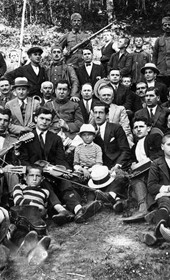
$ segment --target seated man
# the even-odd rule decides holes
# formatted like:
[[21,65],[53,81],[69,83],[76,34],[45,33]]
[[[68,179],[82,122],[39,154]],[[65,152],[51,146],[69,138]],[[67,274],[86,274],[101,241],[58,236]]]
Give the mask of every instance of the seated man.
[[136,85],[136,94],[140,99],[139,103],[141,103],[143,108],[147,107],[146,106],[145,96],[147,89],[147,84],[144,82],[138,82]]
[[167,108],[165,108],[160,105],[159,104],[160,99],[159,90],[156,88],[148,88],[145,95],[146,107],[141,109],[135,113],[135,117],[146,117],[148,120],[152,125],[152,127],[157,127],[163,131],[164,132],[166,128],[166,117],[169,111],[169,109]]
[[82,56],[84,61],[84,65],[81,66],[76,69],[77,76],[79,81],[80,85],[81,86],[86,83],[90,83],[94,89],[94,87],[95,83],[100,79],[106,77],[106,74],[104,69],[102,65],[97,64],[92,61],[93,59],[93,51],[91,47],[87,47],[82,50]]
[[51,50],[52,60],[51,66],[47,68],[47,72],[48,80],[52,82],[54,86],[55,89],[59,80],[67,80],[69,84],[70,88],[70,100],[75,101],[79,101],[79,95],[78,90],[79,84],[77,76],[75,71],[71,64],[69,65],[65,64],[64,60],[63,59],[63,51],[61,45],[57,44],[53,46],[52,46]]
[[158,240],[163,238],[169,242],[170,240],[170,230],[166,227],[169,227],[170,204],[170,177],[169,173],[170,163],[170,153],[169,149],[170,143],[170,133],[163,135],[162,141],[162,145],[161,145],[164,155],[153,161],[149,172],[148,183],[148,190],[154,199],[158,209],[155,216],[156,227],[154,232],[146,232],[142,234],[142,239],[146,244],[150,246],[155,244]]
[[97,104],[97,101],[93,108],[94,118],[94,120],[98,130],[98,133],[93,141],[101,147],[103,155],[103,164],[107,166],[109,169],[116,170],[120,168],[124,170],[128,170],[130,166],[131,162],[131,155],[129,145],[126,136],[125,132],[124,132],[122,127],[118,124],[108,122],[107,119],[108,119],[109,107],[103,103],[99,102]]
[[94,103],[93,92],[92,85],[88,83],[86,83],[82,86],[81,93],[82,98],[79,103],[81,110],[84,122],[84,123],[88,124],[89,122],[90,113]]
[[[34,164],[38,161],[45,161],[51,165],[63,165],[67,168],[70,168],[65,160],[63,145],[60,137],[55,133],[49,131],[52,122],[53,116],[53,112],[46,108],[41,107],[37,110],[35,118],[36,124],[36,128],[33,132],[35,136],[32,141],[24,144],[21,150],[20,158],[22,165],[30,165]],[[70,181],[57,178],[52,178],[50,182],[51,183],[44,181],[44,184],[48,183],[51,193],[51,189],[53,186],[54,191],[51,195],[50,196],[51,203],[54,208],[59,214],[53,216],[53,220],[60,225],[73,219],[73,214],[64,209],[59,199],[58,198],[59,197],[62,201],[66,205],[67,209],[75,214],[75,221],[79,223],[80,222],[85,221],[90,217],[94,215],[101,207],[101,202],[94,202],[88,205],[82,207],[80,199],[78,195],[73,189]],[[47,165],[45,172],[51,176],[55,177],[55,170]],[[56,193],[58,197],[53,193]]]
[[7,102],[5,106],[5,108],[9,109],[11,112],[11,122],[9,126],[9,131],[14,134],[16,135],[20,135],[22,133],[32,131],[32,130],[35,126],[34,119],[33,121],[33,116],[36,109],[40,106],[40,102],[38,100],[34,100],[30,97],[28,97],[30,87],[26,78],[16,78],[15,81],[13,88],[17,97],[12,100]]
[[5,105],[6,103],[14,98],[15,98],[14,94],[12,93],[11,86],[8,80],[4,78],[1,78],[0,81],[0,106],[5,107]]
[[72,139],[74,138],[79,131],[80,128],[83,123],[83,119],[80,108],[78,104],[70,100],[70,91],[69,84],[68,82],[64,80],[60,80],[57,84],[55,91],[56,96],[54,100],[49,102],[44,106],[53,111],[54,110],[56,114],[52,124],[51,129],[53,132],[57,133],[62,130],[66,135]]
[[54,88],[53,83],[49,81],[46,81],[42,83],[41,86],[41,92],[43,96],[42,95],[41,102],[41,106],[43,106],[48,102],[52,101],[54,98]]
[[131,179],[131,185],[134,196],[139,206],[139,210],[135,214],[130,217],[122,219],[125,222],[137,222],[144,219],[145,215],[147,214],[148,204],[149,196],[148,198],[147,187],[148,169],[143,169],[144,165],[148,163],[147,167],[149,168],[151,162],[162,154],[161,146],[161,142],[162,136],[158,133],[150,134],[151,129],[151,125],[145,117],[140,117],[138,118],[134,118],[133,123],[133,132],[136,140],[137,140],[136,144],[132,148],[132,160],[133,162],[131,167],[133,172],[135,172],[135,169],[140,168],[138,169],[142,171],[138,175]]
[[[112,87],[108,81],[103,81],[97,88],[97,84],[95,87],[95,93],[96,97],[100,99],[101,102],[103,102],[109,106],[109,112],[108,119],[110,123],[114,123],[119,124],[121,125],[123,129],[126,134],[129,144],[130,147],[132,147],[134,143],[133,142],[133,138],[131,130],[130,125],[129,119],[125,109],[124,106],[119,106],[115,104],[114,105],[114,101],[115,93]],[[91,112],[90,119],[90,123],[94,125],[94,119],[93,112]]]

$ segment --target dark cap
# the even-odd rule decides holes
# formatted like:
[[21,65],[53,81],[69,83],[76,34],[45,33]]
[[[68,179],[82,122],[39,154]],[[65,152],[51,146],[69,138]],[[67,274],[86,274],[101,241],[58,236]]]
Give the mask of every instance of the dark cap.
[[43,52],[42,48],[38,47],[31,47],[27,52],[28,56],[29,56],[33,53],[40,52],[41,55]]

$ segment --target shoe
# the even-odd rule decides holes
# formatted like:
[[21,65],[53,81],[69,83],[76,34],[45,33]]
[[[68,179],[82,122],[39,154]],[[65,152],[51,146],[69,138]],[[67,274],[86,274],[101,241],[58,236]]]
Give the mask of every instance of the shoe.
[[47,251],[49,247],[51,240],[52,239],[48,236],[44,236],[37,244],[35,248],[29,253],[28,258],[28,263],[32,265],[39,265],[48,257],[48,253]]
[[115,201],[117,202],[113,205],[113,210],[117,213],[121,213],[123,210],[124,206],[123,201],[119,199],[120,200]]
[[64,210],[62,211],[58,214],[52,216],[52,220],[55,221],[53,222],[60,226],[66,223],[72,222],[74,219],[74,215],[70,212],[68,210]]
[[156,216],[157,210],[154,210],[145,215],[145,221],[150,224],[155,224],[156,222]]
[[161,224],[160,227],[160,232],[165,240],[168,242],[170,242],[170,229],[165,227],[164,224]]
[[82,207],[77,213],[75,216],[75,222],[77,223],[81,223],[86,222],[86,220],[96,214],[102,207],[102,202],[98,200],[96,200],[87,205]]
[[141,241],[147,245],[150,246],[154,245],[157,241],[157,239],[153,232],[148,232],[144,233],[141,233],[140,236]]
[[162,220],[159,221],[156,226],[155,231],[155,236],[158,238],[162,238],[162,235],[160,231],[160,226],[163,225],[165,226],[166,222],[163,218]]
[[105,203],[113,204],[115,203],[115,199],[107,192],[103,192],[99,190],[96,190],[95,192],[96,196],[96,200],[100,200]]
[[27,256],[30,251],[34,248],[35,248],[38,242],[38,235],[36,231],[30,231],[25,237],[18,250],[17,253],[21,255],[22,256]]
[[122,219],[123,222],[128,223],[134,223],[144,221],[146,214],[146,212],[141,212],[137,211],[136,213],[129,217],[125,218]]

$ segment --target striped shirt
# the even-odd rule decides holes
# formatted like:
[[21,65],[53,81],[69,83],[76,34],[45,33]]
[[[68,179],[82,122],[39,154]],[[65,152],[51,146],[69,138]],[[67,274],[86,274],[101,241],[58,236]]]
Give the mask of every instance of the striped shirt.
[[15,185],[13,192],[14,205],[22,206],[23,205],[29,205],[38,207],[40,210],[44,210],[47,206],[49,196],[49,192],[47,189],[40,187],[28,187],[27,185],[23,184],[19,184]]
[[79,165],[82,167],[86,167],[91,168],[93,165],[98,164],[103,164],[102,155],[102,151],[99,145],[96,144],[92,142],[91,144],[84,144],[86,143],[81,144],[75,148],[74,159],[74,165]]

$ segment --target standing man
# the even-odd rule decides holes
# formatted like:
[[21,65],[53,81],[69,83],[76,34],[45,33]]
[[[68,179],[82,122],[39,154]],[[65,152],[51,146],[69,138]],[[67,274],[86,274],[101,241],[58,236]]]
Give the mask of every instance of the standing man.
[[106,75],[104,69],[102,65],[96,64],[92,61],[93,59],[93,51],[91,47],[85,47],[87,48],[83,48],[82,53],[83,60],[85,64],[79,67],[78,67],[76,71],[80,85],[81,86],[86,83],[91,83],[92,87],[94,88],[95,83],[102,78],[106,77]]
[[75,71],[71,64],[67,65],[64,61],[63,53],[61,45],[57,44],[59,45],[56,45],[52,46],[51,50],[52,62],[50,66],[47,70],[47,72],[48,80],[52,82],[55,88],[59,80],[66,80],[69,82],[71,90],[70,97],[71,100],[73,101],[77,101],[77,103],[80,99],[79,98],[78,88],[79,84],[77,76]]
[[103,33],[103,38],[104,44],[101,49],[101,53],[102,55],[100,59],[101,63],[103,66],[106,74],[107,74],[107,70],[108,64],[109,61],[111,56],[115,53],[115,51],[113,47],[113,38],[110,30],[105,30]]
[[36,110],[40,105],[40,103],[38,100],[34,100],[30,97],[28,97],[29,89],[30,87],[26,78],[19,77],[15,79],[15,83],[13,87],[13,91],[14,90],[17,97],[12,100],[7,102],[5,106],[5,108],[10,110],[11,112],[11,122],[9,126],[9,132],[18,136],[22,133],[32,131],[32,130],[35,126],[34,120],[33,119],[33,115]]
[[141,69],[141,73],[143,74],[148,88],[154,88],[154,87],[158,89],[160,94],[160,99],[161,103],[167,102],[168,90],[167,86],[163,83],[161,83],[156,80],[157,76],[158,74],[159,76],[159,71],[155,64],[151,63],[146,63]]
[[55,111],[56,115],[53,121],[51,128],[53,132],[57,133],[60,131],[64,132],[67,136],[73,139],[79,131],[80,128],[83,123],[83,119],[80,108],[78,104],[70,100],[70,90],[68,81],[64,80],[60,80],[57,84],[55,91],[56,96],[54,100],[46,103],[46,107],[51,110]]
[[157,66],[160,73],[159,76],[159,80],[164,83],[165,83],[168,88],[170,85],[170,16],[167,16],[162,19],[162,28],[164,32],[163,36],[159,37],[155,42],[154,48],[153,51],[153,63]]
[[[61,45],[63,50],[66,46],[67,50],[67,54],[68,58],[67,58],[66,62],[71,64],[76,68],[81,65],[82,65],[83,60],[82,57],[82,50],[81,48],[77,49],[74,53],[69,56],[69,51],[70,53],[71,48],[78,44],[82,42],[86,39],[88,39],[88,34],[85,32],[81,30],[82,24],[82,16],[78,13],[73,13],[71,16],[71,22],[72,30],[62,37],[59,42]],[[89,43],[88,41],[87,45]]]
[[47,80],[47,76],[44,68],[40,66],[41,56],[43,52],[43,50],[39,47],[31,47],[27,52],[28,56],[30,60],[30,63],[26,65],[19,67],[14,70],[10,72],[5,74],[5,78],[7,78],[11,84],[12,84],[16,77],[25,77],[27,78],[29,82],[30,88],[29,96],[31,97],[35,95],[39,95],[41,97],[42,95],[40,91],[41,83]]

